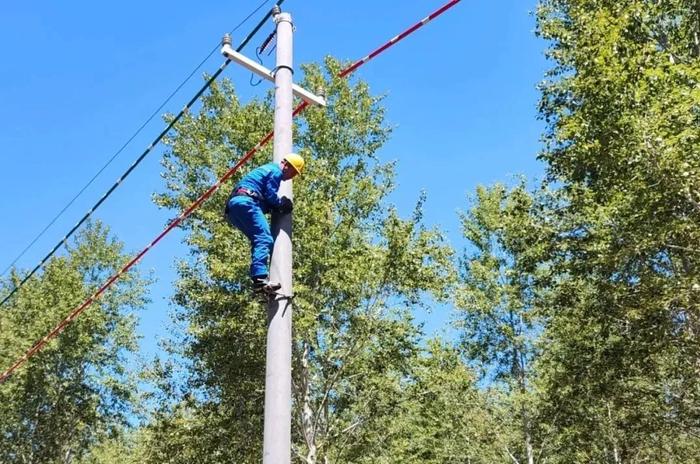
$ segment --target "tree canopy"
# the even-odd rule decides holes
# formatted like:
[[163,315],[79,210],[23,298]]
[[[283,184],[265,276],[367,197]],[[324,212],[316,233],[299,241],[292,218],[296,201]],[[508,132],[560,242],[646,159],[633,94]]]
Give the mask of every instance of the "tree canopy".
[[[463,241],[452,246],[444,231],[423,221],[427,193],[415,191],[415,208],[403,215],[388,201],[395,184],[395,165],[378,155],[391,134],[380,98],[363,81],[337,79],[342,64],[333,59],[304,67],[303,87],[326,89],[328,108],[309,108],[294,122],[296,149],[307,159],[307,169],[294,183],[293,459],[300,463],[610,463],[700,463],[700,33],[699,0],[540,0],[534,17],[551,66],[540,86],[539,114],[546,126],[539,158],[545,165],[545,179],[477,187],[458,214]],[[173,301],[174,337],[167,342],[167,359],[156,361],[140,380],[150,383],[145,396],[135,397],[136,384],[126,375],[124,354],[134,349],[133,320],[128,310],[144,305],[146,280],[137,274],[127,278],[0,390],[1,463],[252,463],[261,460],[266,311],[247,289],[249,242],[222,219],[223,206],[235,179],[181,225],[188,255],[180,258]],[[242,104],[229,80],[212,85],[198,113],[187,114],[169,135],[163,161],[165,189],[155,196],[157,205],[181,213],[272,127],[273,103],[270,97]],[[121,247],[99,223],[84,232],[64,257],[54,259],[0,315],[0,355],[13,359],[125,259]],[[415,310],[452,311],[453,336],[427,336],[413,318]],[[239,175],[271,159],[270,147],[264,147]],[[134,421],[136,405],[149,411],[142,421]]]

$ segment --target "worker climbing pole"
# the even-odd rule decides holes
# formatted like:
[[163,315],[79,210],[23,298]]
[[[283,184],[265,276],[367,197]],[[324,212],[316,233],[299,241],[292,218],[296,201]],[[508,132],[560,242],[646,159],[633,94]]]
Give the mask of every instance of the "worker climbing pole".
[[[226,214],[229,222],[244,233],[251,242],[251,263],[250,274],[254,287],[268,295],[268,331],[267,335],[264,419],[263,464],[288,464],[291,460],[291,400],[292,316],[292,213],[293,205],[292,179],[302,171],[304,164],[302,157],[293,153],[293,93],[302,94],[315,103],[325,104],[325,100],[293,85],[293,27],[291,15],[276,8],[272,16],[276,26],[276,65],[273,72],[232,51],[229,37],[224,39],[223,54],[268,79],[274,78],[275,98],[273,162],[254,169],[235,186],[226,207]],[[263,211],[273,212],[272,236]],[[267,261],[272,249],[270,269],[268,274]]]
[[256,168],[240,180],[233,189],[225,206],[225,217],[230,224],[241,231],[249,239],[251,247],[251,258],[250,275],[254,291],[261,294],[274,295],[281,286],[280,282],[270,282],[268,265],[274,242],[269,225],[265,217],[266,213],[288,214],[292,212],[293,206],[292,200],[285,196],[277,196],[282,181],[290,180],[303,171],[304,161],[300,155],[291,152],[279,163],[272,162]]

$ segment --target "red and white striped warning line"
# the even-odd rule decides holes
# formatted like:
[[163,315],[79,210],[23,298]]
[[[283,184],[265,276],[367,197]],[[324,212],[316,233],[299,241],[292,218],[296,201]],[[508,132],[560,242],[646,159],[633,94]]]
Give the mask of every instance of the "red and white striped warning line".
[[[132,268],[137,262],[167,234],[185,219],[215,192],[245,164],[255,153],[273,138],[275,132],[271,131],[257,144],[213,185],[174,220],[153,240],[116,273],[109,278],[96,292],[75,309],[45,336],[38,341],[23,355],[19,358],[6,370],[0,376],[0,384],[8,378],[31,357],[41,350],[49,341],[59,335],[65,327],[69,324],[87,308],[118,279]],[[388,41],[363,58],[357,61],[339,73],[338,77],[343,78],[384,51],[400,41],[460,2],[460,0],[452,0],[431,14]],[[292,111],[294,116],[300,113],[308,106],[308,102],[303,102]]]

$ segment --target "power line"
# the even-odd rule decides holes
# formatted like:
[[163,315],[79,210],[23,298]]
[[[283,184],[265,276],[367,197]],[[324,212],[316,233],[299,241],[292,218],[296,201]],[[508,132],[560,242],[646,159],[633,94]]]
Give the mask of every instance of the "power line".
[[[110,277],[96,292],[76,308],[44,337],[37,342],[22,356],[0,375],[0,383],[4,382],[13,372],[21,366],[32,356],[40,350],[88,307],[118,279],[132,268],[139,260],[167,234],[189,216],[230,178],[261,148],[273,138],[274,132],[270,131],[229,170],[213,185],[196,199],[189,207],[168,224],[164,230],[115,274]],[[344,69],[338,75],[339,79],[345,77],[381,53],[457,4],[461,0],[451,0],[442,7],[382,45],[366,56]],[[293,116],[299,115],[309,104],[304,101],[294,109]]]
[[[190,73],[150,116],[146,120],[135,132],[115,153],[83,187],[21,252],[2,272],[0,276],[4,276],[25,254],[64,213],[82,194],[118,156],[141,132],[177,93],[194,75],[213,54],[220,48],[218,44],[212,50]],[[242,26],[270,0],[264,0],[259,6],[230,31],[231,34]]]
[[[217,78],[231,61],[227,59],[168,125],[120,177],[104,195],[90,209],[76,224],[20,282],[0,303],[0,307],[7,302],[51,257],[94,212],[119,186],[152,150],[209,87],[213,81]],[[218,48],[218,44],[209,54],[190,74],[166,100],[148,119],[137,131],[78,193],[22,252],[4,272],[3,276],[45,232],[107,167],[153,118],[175,94],[196,72]],[[241,51],[271,16],[271,10],[266,15],[247,36],[235,51]],[[235,31],[266,4],[270,0],[265,0],[240,23],[231,32]],[[279,0],[275,3],[279,7],[285,0]]]

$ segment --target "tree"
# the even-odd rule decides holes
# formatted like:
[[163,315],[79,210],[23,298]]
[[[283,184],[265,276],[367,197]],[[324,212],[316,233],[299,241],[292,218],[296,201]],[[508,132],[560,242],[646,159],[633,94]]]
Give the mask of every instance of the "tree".
[[506,450],[507,443],[503,438],[507,436],[494,411],[494,405],[488,403],[487,396],[476,388],[474,372],[462,362],[459,350],[438,339],[428,340],[425,350],[417,355],[409,379],[404,379],[404,392],[397,396],[400,400],[400,412],[385,425],[383,436],[385,453],[379,456],[367,456],[363,462],[432,464],[453,463],[490,464],[498,462],[509,462]]
[[541,266],[547,229],[538,220],[537,210],[541,199],[530,195],[522,182],[510,191],[500,183],[490,188],[478,187],[473,205],[461,218],[464,235],[471,247],[464,254],[461,265],[461,283],[456,295],[456,306],[461,313],[456,325],[460,330],[461,342],[466,358],[478,368],[485,383],[492,388],[502,389],[502,394],[497,395],[503,408],[502,419],[511,426],[504,428],[513,438],[503,440],[507,452],[513,462],[534,464],[537,451],[535,441],[536,425],[534,421],[536,398],[532,390],[533,362],[536,354],[535,342],[542,323],[538,319],[538,305],[543,300],[538,293],[538,283],[547,272],[547,268]]
[[104,439],[90,447],[88,453],[84,456],[76,461],[76,464],[140,464],[144,462],[148,451],[146,429],[138,429],[135,431],[130,431],[117,433],[113,436],[104,437]]
[[551,259],[553,274],[548,322],[542,338],[541,385],[547,401],[542,413],[558,439],[557,462],[698,462],[700,380],[700,309],[698,305],[699,240],[700,144],[700,5],[697,1],[591,0],[541,0],[537,13],[539,34],[550,42],[548,54],[555,64],[542,86],[541,114],[548,126],[542,158],[547,164],[549,185],[557,190],[558,201],[550,216],[556,230]]
[[[133,406],[135,387],[126,370],[126,355],[136,349],[135,325],[136,321],[133,311],[144,305],[146,280],[134,271],[126,275],[58,336],[0,386],[0,447],[3,451],[0,463],[69,463],[82,456],[91,444],[125,424]],[[99,286],[126,262],[122,244],[110,237],[108,227],[95,222],[79,233],[65,256],[52,258],[46,265],[42,274],[29,280],[0,313],[0,356],[5,368],[48,332],[75,307],[96,291]],[[9,281],[3,282],[4,291],[20,280],[21,274],[15,270]]]
[[[425,228],[421,222],[422,196],[411,218],[403,219],[385,201],[393,185],[393,165],[379,163],[374,154],[389,136],[379,101],[363,82],[352,84],[336,77],[341,64],[329,58],[324,69],[308,65],[304,85],[309,88],[326,87],[328,108],[308,108],[296,127],[298,148],[308,161],[306,170],[295,182],[294,243],[294,392],[293,434],[295,458],[302,462],[363,462],[383,451],[381,424],[387,424],[400,410],[396,400],[403,391],[402,379],[409,373],[418,348],[417,329],[408,317],[411,309],[422,303],[425,292],[443,299],[452,277],[451,249],[445,245],[439,231]],[[265,325],[263,307],[247,292],[248,242],[222,220],[222,208],[231,185],[197,211],[184,227],[191,258],[180,263],[180,278],[176,299],[187,334],[180,343],[184,357],[193,364],[188,385],[195,401],[188,424],[197,424],[204,416],[213,420],[194,444],[214,462],[257,462],[261,453]],[[272,124],[270,100],[240,104],[228,82],[212,87],[199,115],[185,117],[170,140],[165,162],[168,191],[158,197],[159,204],[179,210],[185,207],[238,157],[257,142]],[[254,166],[271,158],[268,147],[250,163]]]

